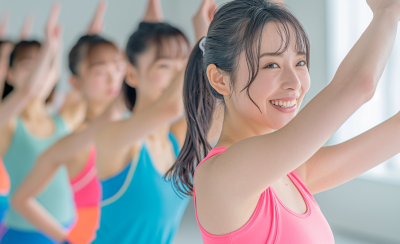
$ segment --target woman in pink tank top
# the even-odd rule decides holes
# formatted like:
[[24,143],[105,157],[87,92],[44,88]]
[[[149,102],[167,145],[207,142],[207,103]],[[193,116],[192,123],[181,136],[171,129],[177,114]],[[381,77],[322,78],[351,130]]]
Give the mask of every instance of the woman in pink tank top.
[[[355,111],[372,97],[392,49],[400,13],[400,0],[366,0],[374,14],[373,20],[360,39],[344,60],[330,84],[298,113],[302,101],[310,86],[309,66],[310,50],[309,40],[301,24],[281,3],[265,0],[234,0],[220,6],[210,22],[209,12],[215,8],[213,0],[204,0],[199,12],[194,19],[196,25],[210,24],[206,36],[198,42],[198,47],[193,50],[186,69],[184,91],[184,102],[188,127],[185,143],[176,163],[166,175],[183,194],[194,195],[197,220],[205,244],[334,244],[334,239],[331,230],[312,194],[330,189],[348,181],[400,152],[400,137],[392,132],[398,130],[400,114],[360,136],[339,145],[328,147],[322,147],[332,135]],[[224,107],[222,132],[216,146],[212,151],[207,139],[217,105]]]

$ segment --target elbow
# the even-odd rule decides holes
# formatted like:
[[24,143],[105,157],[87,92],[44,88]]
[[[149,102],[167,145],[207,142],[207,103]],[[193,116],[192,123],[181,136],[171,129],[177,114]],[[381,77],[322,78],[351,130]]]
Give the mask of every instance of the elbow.
[[[347,85],[343,88],[350,92],[354,95],[359,98],[361,103],[365,103],[372,99],[375,93],[378,81],[376,77],[370,75],[366,75],[362,76],[356,75],[359,77],[355,78],[350,78],[350,82],[346,82]],[[346,80],[349,81],[349,79]]]
[[17,192],[17,193],[12,196],[10,200],[10,204],[12,208],[16,210],[17,212],[21,212],[21,210],[25,204],[23,203],[26,202],[26,199]]
[[376,91],[376,87],[378,83],[379,79],[378,81],[377,78],[373,77],[364,77],[366,78],[362,79],[360,86],[363,94],[364,101],[367,102],[372,99]]

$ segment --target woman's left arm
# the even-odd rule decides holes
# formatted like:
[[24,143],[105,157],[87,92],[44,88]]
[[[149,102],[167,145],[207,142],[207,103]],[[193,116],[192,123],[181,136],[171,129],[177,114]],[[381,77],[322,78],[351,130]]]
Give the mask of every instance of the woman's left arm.
[[400,112],[393,117],[370,130],[352,139],[337,145],[322,148],[302,166],[298,170],[305,181],[307,186],[313,194],[333,188],[353,179],[358,176],[394,156],[400,152]]

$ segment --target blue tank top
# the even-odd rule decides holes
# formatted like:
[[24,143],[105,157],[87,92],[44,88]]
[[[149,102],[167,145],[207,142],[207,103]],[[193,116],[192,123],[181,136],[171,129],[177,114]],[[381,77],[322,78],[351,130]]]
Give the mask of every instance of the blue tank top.
[[[125,244],[172,244],[180,224],[183,215],[189,201],[188,197],[178,196],[171,182],[166,181],[153,164],[150,153],[145,143],[144,144],[138,156],[121,172],[115,176],[102,182],[103,197],[101,210],[100,227],[97,232],[97,236],[93,244],[108,244],[112,243]],[[176,156],[179,154],[179,148],[176,140],[170,133],[169,137],[174,148]]]
[[[38,157],[49,147],[59,139],[68,134],[70,130],[60,116],[55,116],[53,119],[55,127],[54,133],[50,137],[44,138],[38,138],[30,134],[20,118],[17,119],[15,131],[10,145],[3,159],[4,164],[9,175],[11,184],[10,191],[10,196],[14,193],[33,167]],[[39,203],[45,208],[64,226],[72,223],[75,218],[75,213],[73,195],[69,183],[69,176],[64,166],[59,168],[52,180],[47,186],[36,198]],[[5,217],[4,224],[9,228],[24,231],[37,231],[37,229],[16,212],[11,206]]]

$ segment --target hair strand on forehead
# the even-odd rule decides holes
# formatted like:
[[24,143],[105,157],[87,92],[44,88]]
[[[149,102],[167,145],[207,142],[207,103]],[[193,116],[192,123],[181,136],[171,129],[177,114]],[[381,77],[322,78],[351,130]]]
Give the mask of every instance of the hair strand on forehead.
[[224,4],[218,8],[208,30],[205,48],[205,54],[195,45],[187,65],[184,84],[184,105],[187,118],[187,133],[185,142],[176,162],[166,174],[166,178],[171,181],[180,192],[187,195],[193,195],[193,175],[196,167],[211,149],[207,137],[211,127],[217,100],[223,101],[223,96],[211,87],[205,72],[208,65],[213,64],[222,72],[230,76],[232,83],[236,82],[240,54],[244,52],[249,73],[247,85],[239,91],[246,91],[247,95],[257,108],[261,111],[250,95],[249,88],[258,75],[262,34],[267,23],[274,23],[281,38],[281,44],[276,53],[283,53],[289,48],[291,41],[295,41],[296,50],[305,54],[308,68],[310,53],[310,45],[306,32],[298,20],[284,7],[267,0],[235,0]]

